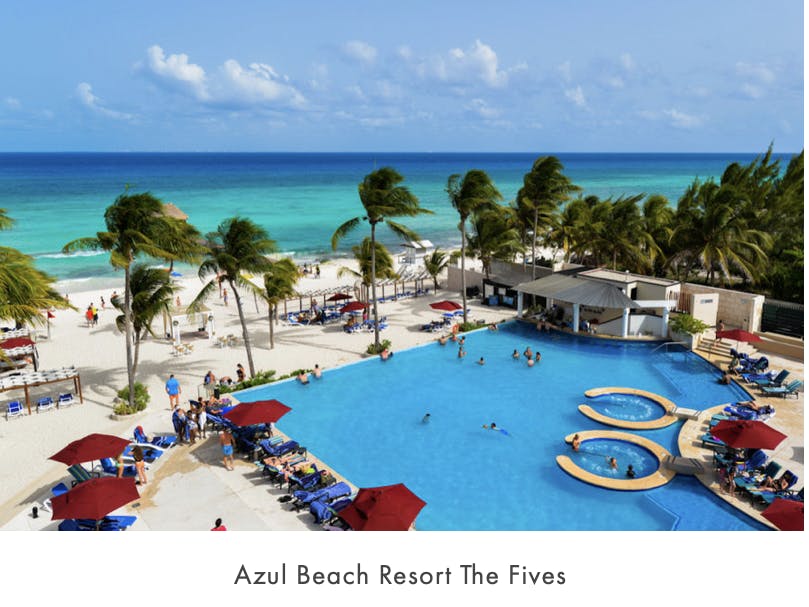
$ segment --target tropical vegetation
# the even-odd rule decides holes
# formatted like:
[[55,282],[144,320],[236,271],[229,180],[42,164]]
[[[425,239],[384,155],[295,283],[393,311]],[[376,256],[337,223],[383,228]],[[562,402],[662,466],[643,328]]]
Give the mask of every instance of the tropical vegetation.
[[371,257],[370,272],[372,307],[374,323],[374,345],[379,346],[378,310],[376,292],[376,229],[378,224],[384,224],[398,236],[407,240],[418,240],[417,234],[403,225],[392,221],[392,218],[409,217],[432,212],[421,207],[418,198],[405,186],[401,185],[405,178],[391,167],[384,167],[367,174],[357,188],[364,214],[348,220],[337,228],[331,239],[332,249],[336,250],[340,241],[364,221],[370,225],[370,251]]
[[203,258],[198,273],[201,280],[208,280],[188,309],[193,313],[199,311],[203,303],[219,290],[220,285],[226,284],[233,294],[241,326],[244,345],[251,378],[256,372],[243,306],[242,291],[250,291],[262,297],[261,289],[249,281],[248,275],[261,275],[272,272],[273,264],[267,256],[278,250],[275,241],[270,239],[267,231],[249,219],[238,217],[231,217],[219,224],[217,230],[206,235],[203,247]]
[[260,296],[269,305],[268,314],[270,349],[274,349],[274,325],[273,318],[278,323],[278,305],[282,302],[295,296],[295,286],[300,275],[298,268],[292,259],[287,257],[273,262],[263,276],[263,287],[260,292]]
[[[161,201],[149,193],[130,194],[126,192],[121,195],[106,209],[104,217],[107,230],[90,237],[81,238],[70,242],[63,247],[63,252],[69,253],[81,250],[103,250],[110,253],[110,262],[115,268],[124,269],[123,327],[125,334],[129,405],[134,407],[134,371],[133,348],[134,341],[131,274],[133,264],[140,255],[167,261],[193,261],[199,253],[198,232],[188,224],[184,227],[177,225],[184,222],[166,215]],[[185,239],[182,243],[175,242],[179,238]]]

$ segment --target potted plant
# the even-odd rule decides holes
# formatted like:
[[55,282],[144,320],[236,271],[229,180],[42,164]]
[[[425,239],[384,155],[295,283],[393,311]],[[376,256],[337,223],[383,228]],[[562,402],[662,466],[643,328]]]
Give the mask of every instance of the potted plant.
[[708,329],[708,325],[702,321],[686,313],[675,315],[669,322],[669,327],[672,339],[685,343],[692,351],[698,346],[700,337],[703,332]]

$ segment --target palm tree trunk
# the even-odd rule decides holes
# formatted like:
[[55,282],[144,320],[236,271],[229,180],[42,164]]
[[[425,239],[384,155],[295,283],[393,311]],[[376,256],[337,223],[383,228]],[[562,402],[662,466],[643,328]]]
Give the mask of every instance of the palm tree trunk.
[[244,315],[241,298],[232,280],[227,281],[230,284],[236,303],[240,321],[243,332],[243,339],[247,356],[250,373],[251,378],[255,376],[255,370],[246,322]]
[[533,223],[532,246],[532,280],[536,280],[536,244],[538,221],[538,209],[535,202],[534,204],[534,219]]
[[125,286],[124,317],[126,349],[126,358],[128,382],[129,391],[128,398],[128,404],[133,411],[134,409],[134,385],[133,342],[132,312],[131,307],[130,263],[125,266]]
[[375,225],[373,222],[371,225],[371,291],[373,303],[374,331],[374,340],[375,348],[378,349],[380,344],[379,338],[378,315],[376,292],[376,282],[375,263],[376,259],[375,252]]
[[137,369],[139,361],[139,351],[141,339],[141,336],[136,334],[135,339],[134,356],[132,372],[133,377],[137,376],[136,375]]
[[269,325],[270,349],[274,349],[274,333],[272,313],[273,311],[273,306],[269,304],[269,310],[268,315]]
[[467,322],[467,309],[466,288],[465,265],[466,242],[465,233],[465,224],[466,218],[462,216],[461,221],[462,248],[461,251],[461,269],[462,273],[461,278],[461,290],[463,310],[463,319],[465,325]]

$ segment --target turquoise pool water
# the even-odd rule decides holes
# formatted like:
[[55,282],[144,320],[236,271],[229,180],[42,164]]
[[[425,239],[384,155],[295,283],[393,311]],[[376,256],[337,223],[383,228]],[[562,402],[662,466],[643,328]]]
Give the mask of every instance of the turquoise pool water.
[[[560,334],[540,334],[531,327],[510,322],[497,332],[482,330],[466,336],[467,358],[457,359],[457,347],[433,344],[398,352],[387,363],[375,358],[328,371],[306,387],[292,380],[244,391],[236,396],[244,401],[275,397],[293,408],[277,425],[358,486],[375,486],[403,482],[428,503],[415,522],[420,530],[579,530],[748,529],[761,528],[752,520],[728,509],[692,478],[677,479],[677,483],[646,492],[617,492],[590,486],[567,475],[554,462],[559,453],[573,453],[563,439],[576,431],[605,428],[577,412],[587,389],[605,386],[628,386],[658,393],[685,407],[698,409],[748,398],[741,388],[717,384],[718,373],[711,365],[688,352],[652,352],[656,344],[628,344]],[[668,428],[641,433],[675,453],[679,423]],[[514,348],[522,352],[528,345],[543,356],[534,368],[510,357]],[[493,421],[510,435],[481,428]],[[621,471],[629,463],[616,454]],[[421,423],[426,412],[432,414],[429,423]],[[475,363],[483,355],[486,365]]]
[[600,413],[612,418],[630,421],[647,421],[661,418],[665,413],[665,409],[659,404],[647,398],[637,395],[607,394],[596,397],[586,399],[587,404]]
[[[569,454],[573,462],[582,468],[600,476],[611,478],[626,478],[626,471],[629,465],[633,466],[637,479],[647,476],[657,471],[659,464],[657,457],[644,447],[629,442],[611,439],[590,439],[581,442],[579,451]],[[617,468],[612,468],[609,462],[609,457],[615,457],[620,464]]]

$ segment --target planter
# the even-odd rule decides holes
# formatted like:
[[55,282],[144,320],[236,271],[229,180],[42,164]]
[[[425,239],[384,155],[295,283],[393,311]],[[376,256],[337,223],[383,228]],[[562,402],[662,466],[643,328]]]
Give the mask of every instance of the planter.
[[109,417],[113,420],[118,421],[130,420],[145,416],[149,409],[145,409],[132,414],[119,414],[111,413]]
[[686,333],[680,333],[671,331],[671,337],[673,341],[681,342],[686,345],[689,349],[693,351],[698,347],[700,339],[700,334],[693,335]]

